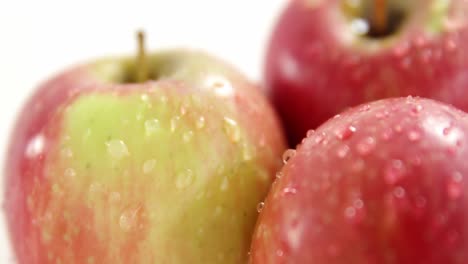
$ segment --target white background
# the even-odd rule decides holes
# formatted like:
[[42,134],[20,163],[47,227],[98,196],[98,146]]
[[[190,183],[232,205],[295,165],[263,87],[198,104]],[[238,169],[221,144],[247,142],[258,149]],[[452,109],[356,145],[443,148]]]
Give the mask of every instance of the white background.
[[[29,94],[43,81],[73,65],[107,55],[131,54],[135,48],[135,30],[142,28],[147,32],[147,48],[152,49],[172,47],[193,47],[203,49],[232,63],[254,80],[260,80],[265,46],[275,19],[287,0],[162,0],[147,0],[109,1],[89,0],[73,1],[47,0],[34,1],[18,0],[10,1],[0,0],[0,159],[3,170],[5,151],[9,136],[16,115]],[[8,241],[2,212],[0,216],[0,263],[12,263],[13,259]],[[3,181],[0,181],[0,190],[4,191]]]

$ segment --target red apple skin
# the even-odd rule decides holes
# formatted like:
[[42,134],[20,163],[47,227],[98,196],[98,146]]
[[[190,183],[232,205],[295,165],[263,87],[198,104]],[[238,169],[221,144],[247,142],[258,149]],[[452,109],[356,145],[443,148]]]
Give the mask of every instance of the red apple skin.
[[[128,247],[119,251],[119,256],[110,256],[109,244],[98,243],[101,230],[86,230],[86,224],[92,222],[93,214],[100,214],[84,207],[67,209],[78,210],[75,215],[80,215],[80,219],[75,219],[82,231],[73,241],[73,248],[68,247],[60,238],[53,238],[54,244],[46,246],[42,243],[40,221],[56,224],[55,232],[64,234],[71,224],[63,219],[48,218],[39,219],[31,213],[28,197],[45,201],[53,198],[50,192],[36,193],[38,185],[48,185],[47,172],[45,167],[46,159],[57,146],[62,127],[62,118],[67,106],[80,97],[92,94],[111,94],[124,96],[128,94],[149,92],[156,83],[168,90],[170,95],[188,93],[205,87],[191,86],[190,81],[181,81],[176,78],[159,81],[150,81],[140,84],[131,84],[113,83],[96,76],[93,63],[76,67],[60,74],[41,85],[28,100],[20,113],[13,131],[5,165],[5,202],[4,207],[11,240],[18,263],[48,263],[50,259],[50,250],[63,255],[66,263],[83,263],[87,261],[99,263],[108,263],[110,259],[118,259],[124,263],[132,263],[139,238],[146,230],[127,238]],[[269,150],[257,154],[258,162],[266,167],[271,175],[271,182],[279,163],[278,157],[285,145],[279,123],[272,108],[255,86],[227,64],[199,51],[170,51],[175,54],[173,64],[179,58],[183,61],[185,53],[203,57],[215,66],[228,69],[227,78],[231,81],[234,88],[233,94],[218,98],[228,104],[234,104],[240,110],[238,118],[239,125],[252,124],[257,128],[248,131],[250,139],[257,145],[268,146]],[[31,148],[31,143],[39,133],[43,135],[39,153],[28,154]],[[211,75],[208,71],[196,76],[203,81]],[[67,256],[69,249],[74,253],[74,257]],[[86,259],[90,255],[94,256],[93,260]],[[267,135],[261,131],[272,131]],[[120,63],[116,58],[116,66]]]
[[331,117],[347,108],[379,99],[411,95],[431,98],[451,104],[463,110],[468,110],[468,79],[466,75],[468,68],[468,54],[465,47],[468,42],[468,29],[465,15],[468,3],[459,0],[451,1],[447,17],[435,32],[430,32],[424,28],[429,22],[422,21],[427,15],[427,21],[434,21],[427,13],[431,0],[416,1],[418,6],[405,25],[402,26],[398,34],[388,39],[371,41],[353,34],[350,29],[350,23],[342,12],[341,1],[336,0],[322,1],[295,0],[291,1],[280,17],[273,31],[266,57],[264,78],[267,89],[286,127],[291,147],[295,146],[304,137],[307,130],[315,128]]
[[280,173],[267,198],[258,220],[251,250],[251,264],[297,263],[357,264],[361,263],[412,264],[451,264],[468,262],[468,164],[468,117],[465,113],[450,106],[429,99],[393,98],[379,101],[351,109],[322,125],[299,145],[296,152],[290,150],[286,155],[289,160]]

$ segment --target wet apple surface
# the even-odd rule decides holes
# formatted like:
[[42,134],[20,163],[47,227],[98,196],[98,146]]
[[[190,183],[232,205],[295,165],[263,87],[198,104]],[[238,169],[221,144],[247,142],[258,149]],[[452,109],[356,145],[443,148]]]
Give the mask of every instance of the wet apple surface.
[[379,101],[353,108],[330,120],[308,135],[297,149],[286,151],[284,158],[286,164],[280,172],[262,208],[253,239],[251,254],[251,263],[309,263],[352,264],[357,263],[420,264],[445,264],[466,263],[468,259],[468,201],[466,177],[468,170],[466,160],[468,156],[468,117],[466,113],[447,105],[431,100],[415,98],[398,98]]
[[7,163],[6,212],[18,263],[240,263],[246,260],[252,232],[257,215],[256,205],[264,198],[280,162],[278,158],[284,146],[281,129],[271,108],[256,88],[228,66],[204,54],[196,52],[170,51],[148,57],[149,72],[158,79],[141,83],[126,83],[132,80],[132,60],[105,60],[70,71],[50,81],[40,88],[27,105],[17,124]]
[[328,119],[349,107],[383,98],[413,95],[431,98],[452,104],[463,110],[468,110],[467,80],[468,57],[465,46],[468,41],[468,32],[466,12],[468,6],[465,1],[456,0],[452,1],[435,0],[401,1],[387,0],[387,28],[379,34],[375,28],[370,3],[384,1],[343,1],[339,0],[323,1],[291,1],[280,17],[274,29],[266,56],[264,77],[267,89],[281,117],[288,134],[291,146],[295,146],[306,134],[307,130],[315,128]]

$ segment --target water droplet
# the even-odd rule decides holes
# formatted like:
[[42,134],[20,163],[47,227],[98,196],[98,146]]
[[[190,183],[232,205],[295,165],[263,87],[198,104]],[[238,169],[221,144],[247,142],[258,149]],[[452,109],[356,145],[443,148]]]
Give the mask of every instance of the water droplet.
[[462,193],[463,189],[463,176],[460,172],[456,172],[451,175],[450,180],[447,186],[447,189],[449,197],[453,199],[456,199],[460,197]]
[[174,116],[176,117],[171,118],[170,123],[170,130],[171,132],[175,132],[175,131],[177,128],[180,118],[179,116]]
[[70,158],[73,157],[73,151],[69,148],[63,148],[61,151],[61,153],[62,157],[66,158]]
[[292,149],[290,149],[286,150],[283,154],[282,159],[283,159],[283,163],[285,164],[292,158],[296,155],[296,150]]
[[393,194],[396,198],[400,198],[400,199],[404,197],[405,195],[405,189],[403,187],[399,186],[395,188],[394,187]]
[[384,169],[384,178],[385,182],[389,184],[393,184],[397,183],[400,179],[404,177],[406,169],[403,162],[400,160],[391,160],[386,166]]
[[196,123],[196,127],[199,129],[202,129],[205,125],[205,118],[202,116],[201,116],[197,119]]
[[289,187],[287,187],[283,189],[283,194],[286,195],[291,194],[295,194],[297,193],[297,189],[295,188]]
[[356,149],[359,154],[364,156],[369,154],[375,149],[376,145],[375,139],[372,137],[368,137],[366,138],[357,144],[357,149]]
[[344,212],[345,217],[349,219],[354,218],[356,215],[356,208],[355,208],[352,206],[348,207],[347,207]]
[[279,250],[276,250],[276,254],[278,257],[282,257],[284,254],[284,253],[281,249],[277,249]]
[[115,139],[106,143],[108,152],[111,156],[117,159],[121,159],[122,158],[129,155],[129,152],[127,147],[124,141]]
[[194,134],[193,131],[188,131],[184,133],[183,136],[183,141],[187,143],[190,142],[193,137]]
[[182,189],[186,188],[192,184],[194,177],[193,172],[189,169],[186,170],[178,174],[176,178],[176,186],[178,189]]
[[276,178],[279,179],[283,176],[283,173],[280,171],[276,173]]
[[43,153],[45,144],[45,138],[43,134],[39,134],[34,137],[31,140],[28,144],[26,148],[26,156],[30,158],[33,158]]
[[126,231],[130,231],[132,228],[136,226],[137,216],[138,212],[140,209],[140,207],[136,208],[133,208],[125,210],[121,215],[119,220],[119,224],[122,230]]
[[366,35],[369,31],[370,27],[368,22],[366,19],[360,18],[355,18],[357,19],[353,19],[350,24],[350,28],[353,33],[357,35]]
[[146,135],[149,136],[156,132],[160,129],[160,125],[159,120],[155,119],[152,119],[145,121],[145,125],[144,123]]
[[417,141],[421,139],[421,136],[420,132],[413,130],[408,133],[408,138],[409,140],[414,142]]
[[254,155],[254,149],[246,143],[244,145],[243,143],[242,153],[242,157],[244,161],[249,161],[253,159]]
[[154,168],[156,164],[156,160],[155,159],[152,159],[145,161],[143,165],[143,172],[146,174],[150,173]]
[[412,107],[411,111],[415,114],[417,114],[421,112],[423,108],[423,106],[421,105],[414,105],[416,106]]
[[311,129],[312,130],[308,130],[306,134],[306,137],[311,137],[313,134],[314,136],[315,130]]
[[229,185],[229,181],[227,177],[224,177],[220,186],[220,190],[222,191],[226,191],[228,189]]
[[148,94],[142,94],[140,97],[140,98],[143,102],[147,102],[149,99],[149,98]]
[[76,171],[72,168],[67,168],[64,173],[65,177],[70,178],[72,178],[76,176]]
[[385,141],[389,141],[388,140],[392,139],[393,135],[394,134],[392,129],[390,128],[387,129],[382,132],[381,138]]
[[351,126],[348,126],[343,129],[336,132],[336,136],[341,140],[346,140],[352,137],[352,135],[356,132],[356,128],[354,126],[350,125]]
[[265,203],[264,202],[260,202],[257,206],[257,212],[260,213],[263,209],[265,205]]
[[239,141],[241,136],[241,132],[239,127],[236,121],[230,118],[226,117],[224,119],[224,130],[232,142],[237,142]]
[[337,156],[340,158],[345,158],[348,154],[350,150],[349,146],[345,145],[341,145],[343,146],[338,147],[337,152]]

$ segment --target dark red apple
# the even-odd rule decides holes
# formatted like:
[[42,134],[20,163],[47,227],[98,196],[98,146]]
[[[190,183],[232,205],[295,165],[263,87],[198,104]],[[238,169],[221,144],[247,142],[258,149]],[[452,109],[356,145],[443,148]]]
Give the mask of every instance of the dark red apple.
[[[468,41],[467,13],[468,7],[467,1],[459,0],[418,0],[414,1],[400,0],[361,0],[296,0],[291,2],[280,18],[274,30],[267,55],[265,67],[265,77],[266,85],[287,129],[291,145],[295,145],[304,137],[307,130],[315,128],[329,118],[348,107],[383,98],[413,95],[431,98],[452,104],[463,110],[468,110],[468,55],[466,48]],[[379,19],[374,13],[380,14],[372,3],[378,4],[384,17]]]
[[463,264],[468,262],[468,114],[447,105],[427,99],[391,98],[354,108],[327,122],[309,135],[297,149],[286,152],[284,157],[287,163],[279,174],[266,200],[257,223],[251,250],[251,264],[296,263],[358,264],[366,263],[381,264]]

